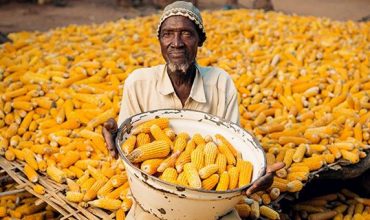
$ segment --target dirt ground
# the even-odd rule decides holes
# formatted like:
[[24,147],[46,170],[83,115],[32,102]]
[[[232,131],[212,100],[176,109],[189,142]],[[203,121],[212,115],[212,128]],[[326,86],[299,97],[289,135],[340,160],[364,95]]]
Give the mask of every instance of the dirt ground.
[[[143,5],[135,8],[116,4],[116,0],[66,0],[68,3],[66,7],[57,7],[50,3],[44,5],[40,5],[22,2],[19,0],[8,0],[8,3],[0,4],[0,32],[6,33],[22,31],[45,31],[52,28],[64,26],[71,24],[82,24],[101,23],[107,21],[113,21],[122,18],[129,18],[138,16],[142,16],[154,13],[159,13],[160,9],[154,7],[150,0],[144,0]],[[322,16],[341,21],[350,20],[357,20],[370,15],[370,0],[283,0],[272,0],[275,10],[284,12],[290,14]],[[211,10],[222,9],[226,0],[199,0],[199,6],[202,10],[207,9]],[[239,0],[240,7],[251,8],[253,0]]]

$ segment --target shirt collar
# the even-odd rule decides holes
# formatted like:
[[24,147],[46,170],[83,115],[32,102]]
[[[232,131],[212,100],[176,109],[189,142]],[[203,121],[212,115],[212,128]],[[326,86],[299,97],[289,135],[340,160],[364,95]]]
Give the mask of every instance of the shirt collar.
[[[196,74],[192,87],[189,97],[196,101],[200,103],[204,103],[206,102],[206,98],[204,85],[201,68],[196,63],[196,67],[197,69]],[[161,78],[158,85],[159,87],[159,92],[163,95],[168,95],[174,93],[175,93],[172,83],[168,74],[166,70],[166,65],[163,65],[160,69],[161,73],[162,71]]]

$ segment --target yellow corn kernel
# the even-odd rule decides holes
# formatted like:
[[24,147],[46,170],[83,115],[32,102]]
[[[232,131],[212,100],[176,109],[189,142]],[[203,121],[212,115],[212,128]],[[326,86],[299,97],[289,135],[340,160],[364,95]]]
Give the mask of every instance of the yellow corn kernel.
[[65,182],[65,173],[61,170],[54,166],[49,166],[46,171],[48,176],[53,180],[59,183],[61,183]]
[[216,188],[216,191],[224,191],[228,190],[229,182],[230,180],[229,175],[227,171],[223,172],[220,176],[220,178]]
[[240,188],[250,183],[252,178],[253,168],[253,164],[248,161],[243,161],[241,164],[239,172],[239,178],[238,187]]
[[144,161],[149,159],[160,158],[166,157],[169,154],[170,150],[170,146],[168,142],[164,141],[155,141],[148,144],[139,147],[132,151],[127,157],[130,161],[135,163]]
[[66,194],[66,199],[71,202],[75,202],[77,203],[82,201],[84,197],[84,194],[80,192],[72,191],[67,191]]
[[129,211],[131,209],[133,202],[131,198],[127,197],[123,199],[121,207],[122,207],[124,211]]
[[186,163],[184,166],[184,172],[185,174],[190,187],[194,188],[199,189],[202,187],[202,184],[197,170],[194,164],[192,163]]
[[199,170],[204,166],[204,152],[202,150],[198,149],[194,150],[191,154],[191,163],[193,163],[198,171]]
[[168,168],[173,168],[175,165],[175,163],[177,159],[178,158],[180,153],[179,152],[175,152],[177,153],[174,153],[170,156],[168,157],[164,160],[163,160],[157,169],[157,172],[163,172]]
[[132,130],[132,134],[135,135],[141,133],[149,133],[150,131],[151,126],[155,124],[156,125],[163,129],[167,128],[169,125],[169,119],[167,118],[157,118],[159,119],[154,119],[143,123],[141,124],[137,127]]
[[102,179],[96,179],[96,181],[86,192],[83,198],[83,201],[89,201],[95,198],[96,197],[99,190],[100,189],[101,189],[106,182],[106,180]]
[[179,133],[176,138],[174,143],[174,147],[173,151],[175,152],[179,152],[179,153],[183,152],[183,151],[185,148],[187,144],[188,138],[189,140],[189,135],[186,133]]
[[136,136],[131,136],[126,140],[125,140],[123,144],[122,143],[121,148],[125,155],[127,155],[132,152],[135,146],[136,140],[137,139]]
[[34,113],[35,112],[32,111],[28,112],[26,116],[23,119],[18,129],[18,134],[22,135],[23,134],[27,131],[32,121]]
[[146,144],[150,143],[150,136],[148,134],[144,133],[141,133],[137,135],[136,140],[137,146],[139,146],[139,147]]
[[14,122],[15,123],[10,124],[10,125],[5,132],[4,135],[5,138],[9,139],[13,136],[17,134],[18,128],[18,124]]
[[24,168],[24,172],[27,177],[30,181],[35,183],[36,182],[38,181],[38,175],[36,171],[30,166],[27,164],[25,164]]
[[183,151],[179,156],[175,163],[175,166],[178,173],[182,172],[183,168],[183,167],[186,163],[191,162],[191,151]]
[[175,168],[170,167],[165,169],[160,177],[163,181],[167,181],[167,182],[176,184],[178,175],[177,176],[177,172]]
[[38,184],[37,184],[33,186],[33,191],[34,191],[39,194],[42,195],[45,193],[45,188],[42,186]]

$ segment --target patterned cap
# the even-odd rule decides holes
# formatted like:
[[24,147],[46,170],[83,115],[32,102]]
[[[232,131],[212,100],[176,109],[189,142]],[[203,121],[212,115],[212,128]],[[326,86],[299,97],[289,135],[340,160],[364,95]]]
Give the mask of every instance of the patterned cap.
[[166,6],[160,19],[160,21],[157,28],[157,36],[159,39],[160,30],[161,26],[166,19],[172,16],[182,16],[186,17],[192,21],[193,21],[195,25],[199,28],[200,32],[201,44],[205,41],[206,37],[205,28],[204,30],[203,22],[199,9],[196,7],[190,2],[181,1],[177,1],[173,3]]

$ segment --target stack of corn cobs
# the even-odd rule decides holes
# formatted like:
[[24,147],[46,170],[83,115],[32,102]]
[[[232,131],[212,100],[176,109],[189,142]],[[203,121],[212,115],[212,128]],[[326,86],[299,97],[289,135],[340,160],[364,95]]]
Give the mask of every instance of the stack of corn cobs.
[[[205,12],[204,17],[208,38],[204,46],[199,49],[198,58],[199,65],[209,65],[221,67],[231,75],[239,92],[239,107],[241,118],[241,126],[255,134],[266,152],[268,164],[283,160],[287,166],[278,172],[270,189],[253,195],[257,202],[238,209],[246,215],[259,216],[259,204],[267,205],[282,192],[296,192],[301,190],[310,173],[340,159],[356,164],[365,157],[370,141],[370,100],[370,70],[369,66],[370,44],[370,23],[338,22],[312,17],[287,16],[280,13],[243,10]],[[8,35],[14,42],[1,45],[0,52],[0,128],[0,154],[8,160],[18,160],[26,162],[24,172],[31,181],[37,184],[39,175],[46,175],[60,184],[68,184],[67,198],[82,205],[91,205],[115,211],[120,219],[130,207],[132,201],[126,195],[129,187],[122,162],[113,160],[108,154],[101,133],[103,122],[112,117],[117,118],[124,80],[134,69],[163,63],[155,31],[159,16],[151,16],[129,20],[121,20],[100,25],[80,26],[73,25],[44,32],[21,32]]]

